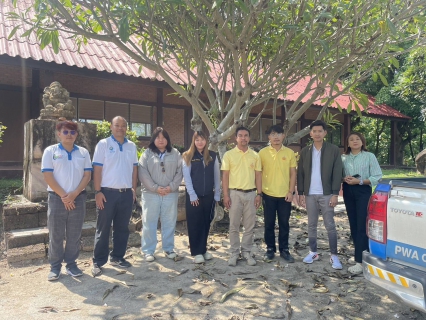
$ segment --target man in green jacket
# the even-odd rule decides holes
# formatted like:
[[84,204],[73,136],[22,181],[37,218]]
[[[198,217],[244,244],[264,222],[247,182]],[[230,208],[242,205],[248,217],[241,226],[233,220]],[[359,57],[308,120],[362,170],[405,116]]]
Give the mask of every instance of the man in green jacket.
[[320,120],[316,120],[310,126],[310,135],[313,140],[313,144],[302,149],[298,165],[297,176],[297,188],[301,205],[306,207],[308,215],[308,233],[310,252],[302,261],[309,264],[320,258],[317,252],[317,228],[319,213],[321,211],[328,235],[331,254],[330,263],[334,269],[342,269],[342,265],[339,260],[337,254],[337,234],[334,219],[334,208],[337,204],[342,178],[342,164],[340,152],[338,147],[323,140],[327,133],[326,123]]

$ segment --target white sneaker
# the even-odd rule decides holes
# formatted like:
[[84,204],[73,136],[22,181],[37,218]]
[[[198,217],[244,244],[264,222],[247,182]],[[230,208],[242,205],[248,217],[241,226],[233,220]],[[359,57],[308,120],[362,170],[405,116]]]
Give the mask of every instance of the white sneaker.
[[303,262],[308,264],[312,264],[314,261],[319,260],[319,256],[317,252],[309,252],[307,256],[303,259]]
[[204,263],[205,261],[204,257],[202,256],[204,255],[196,255],[194,258],[194,263],[199,264]]
[[340,262],[338,257],[336,256],[338,255],[331,255],[330,259],[330,263],[331,263],[333,269],[335,269],[339,270],[343,269],[341,262]]
[[249,266],[253,266],[256,265],[256,260],[252,257],[251,253],[247,252],[245,252],[244,254],[243,252],[243,257],[246,259],[247,263]]
[[353,266],[348,268],[348,272],[352,274],[360,274],[364,271],[363,270],[362,264],[358,263],[357,263]]
[[205,260],[210,260],[214,257],[213,256],[211,253],[207,252],[203,255],[203,256]]
[[155,260],[155,258],[153,254],[147,254],[145,255],[145,259],[147,262],[151,262]]
[[177,255],[173,250],[172,251],[166,252],[164,252],[165,256],[170,259],[174,259]]
[[352,265],[355,265],[356,263],[355,259],[356,258],[352,257],[348,259],[348,263]]

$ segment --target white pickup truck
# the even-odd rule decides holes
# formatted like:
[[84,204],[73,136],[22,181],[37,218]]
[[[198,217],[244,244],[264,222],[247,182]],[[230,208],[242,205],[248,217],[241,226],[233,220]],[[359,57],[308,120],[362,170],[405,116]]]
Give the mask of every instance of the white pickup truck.
[[369,238],[369,246],[370,252],[363,251],[363,273],[365,278],[375,284],[396,295],[415,309],[426,312],[426,178],[411,178],[407,179],[381,181],[375,190],[370,200],[368,208],[367,231]]

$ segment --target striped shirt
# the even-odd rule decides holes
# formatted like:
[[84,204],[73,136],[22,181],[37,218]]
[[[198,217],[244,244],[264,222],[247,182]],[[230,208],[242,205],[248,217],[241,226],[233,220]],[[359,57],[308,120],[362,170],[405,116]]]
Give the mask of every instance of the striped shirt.
[[352,176],[358,174],[362,177],[358,179],[366,180],[365,179],[370,180],[371,186],[374,187],[382,177],[382,172],[378,162],[374,154],[366,151],[362,151],[355,155],[351,153],[349,155],[343,154],[342,159],[345,176]]

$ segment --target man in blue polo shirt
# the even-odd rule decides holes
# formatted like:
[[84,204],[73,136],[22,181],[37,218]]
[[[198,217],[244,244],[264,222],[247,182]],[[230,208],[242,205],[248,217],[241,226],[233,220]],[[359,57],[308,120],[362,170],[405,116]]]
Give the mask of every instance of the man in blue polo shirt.
[[[123,258],[126,251],[129,234],[128,226],[131,216],[133,203],[136,199],[137,169],[138,163],[136,145],[132,142],[126,139],[127,122],[122,116],[117,116],[112,120],[111,129],[112,135],[105,139],[100,140],[96,147],[93,159],[95,197],[98,214],[94,248],[92,274],[95,277],[102,274],[102,267],[108,260],[109,255],[110,264],[117,267],[127,268],[132,265]],[[111,225],[113,223],[113,231],[112,235],[113,243],[113,249],[109,253],[109,236]]]
[[[66,272],[75,278],[83,274],[76,263],[79,253],[81,233],[86,211],[86,195],[85,188],[90,180],[92,168],[89,152],[85,148],[74,145],[77,135],[77,124],[70,121],[61,121],[56,126],[57,134],[61,143],[52,145],[46,148],[43,154],[41,166],[44,178],[48,185],[48,210],[47,214],[49,235],[49,246],[48,257],[51,269],[47,280],[52,281],[59,279],[63,260],[66,264]],[[64,238],[66,243],[64,248]]]

